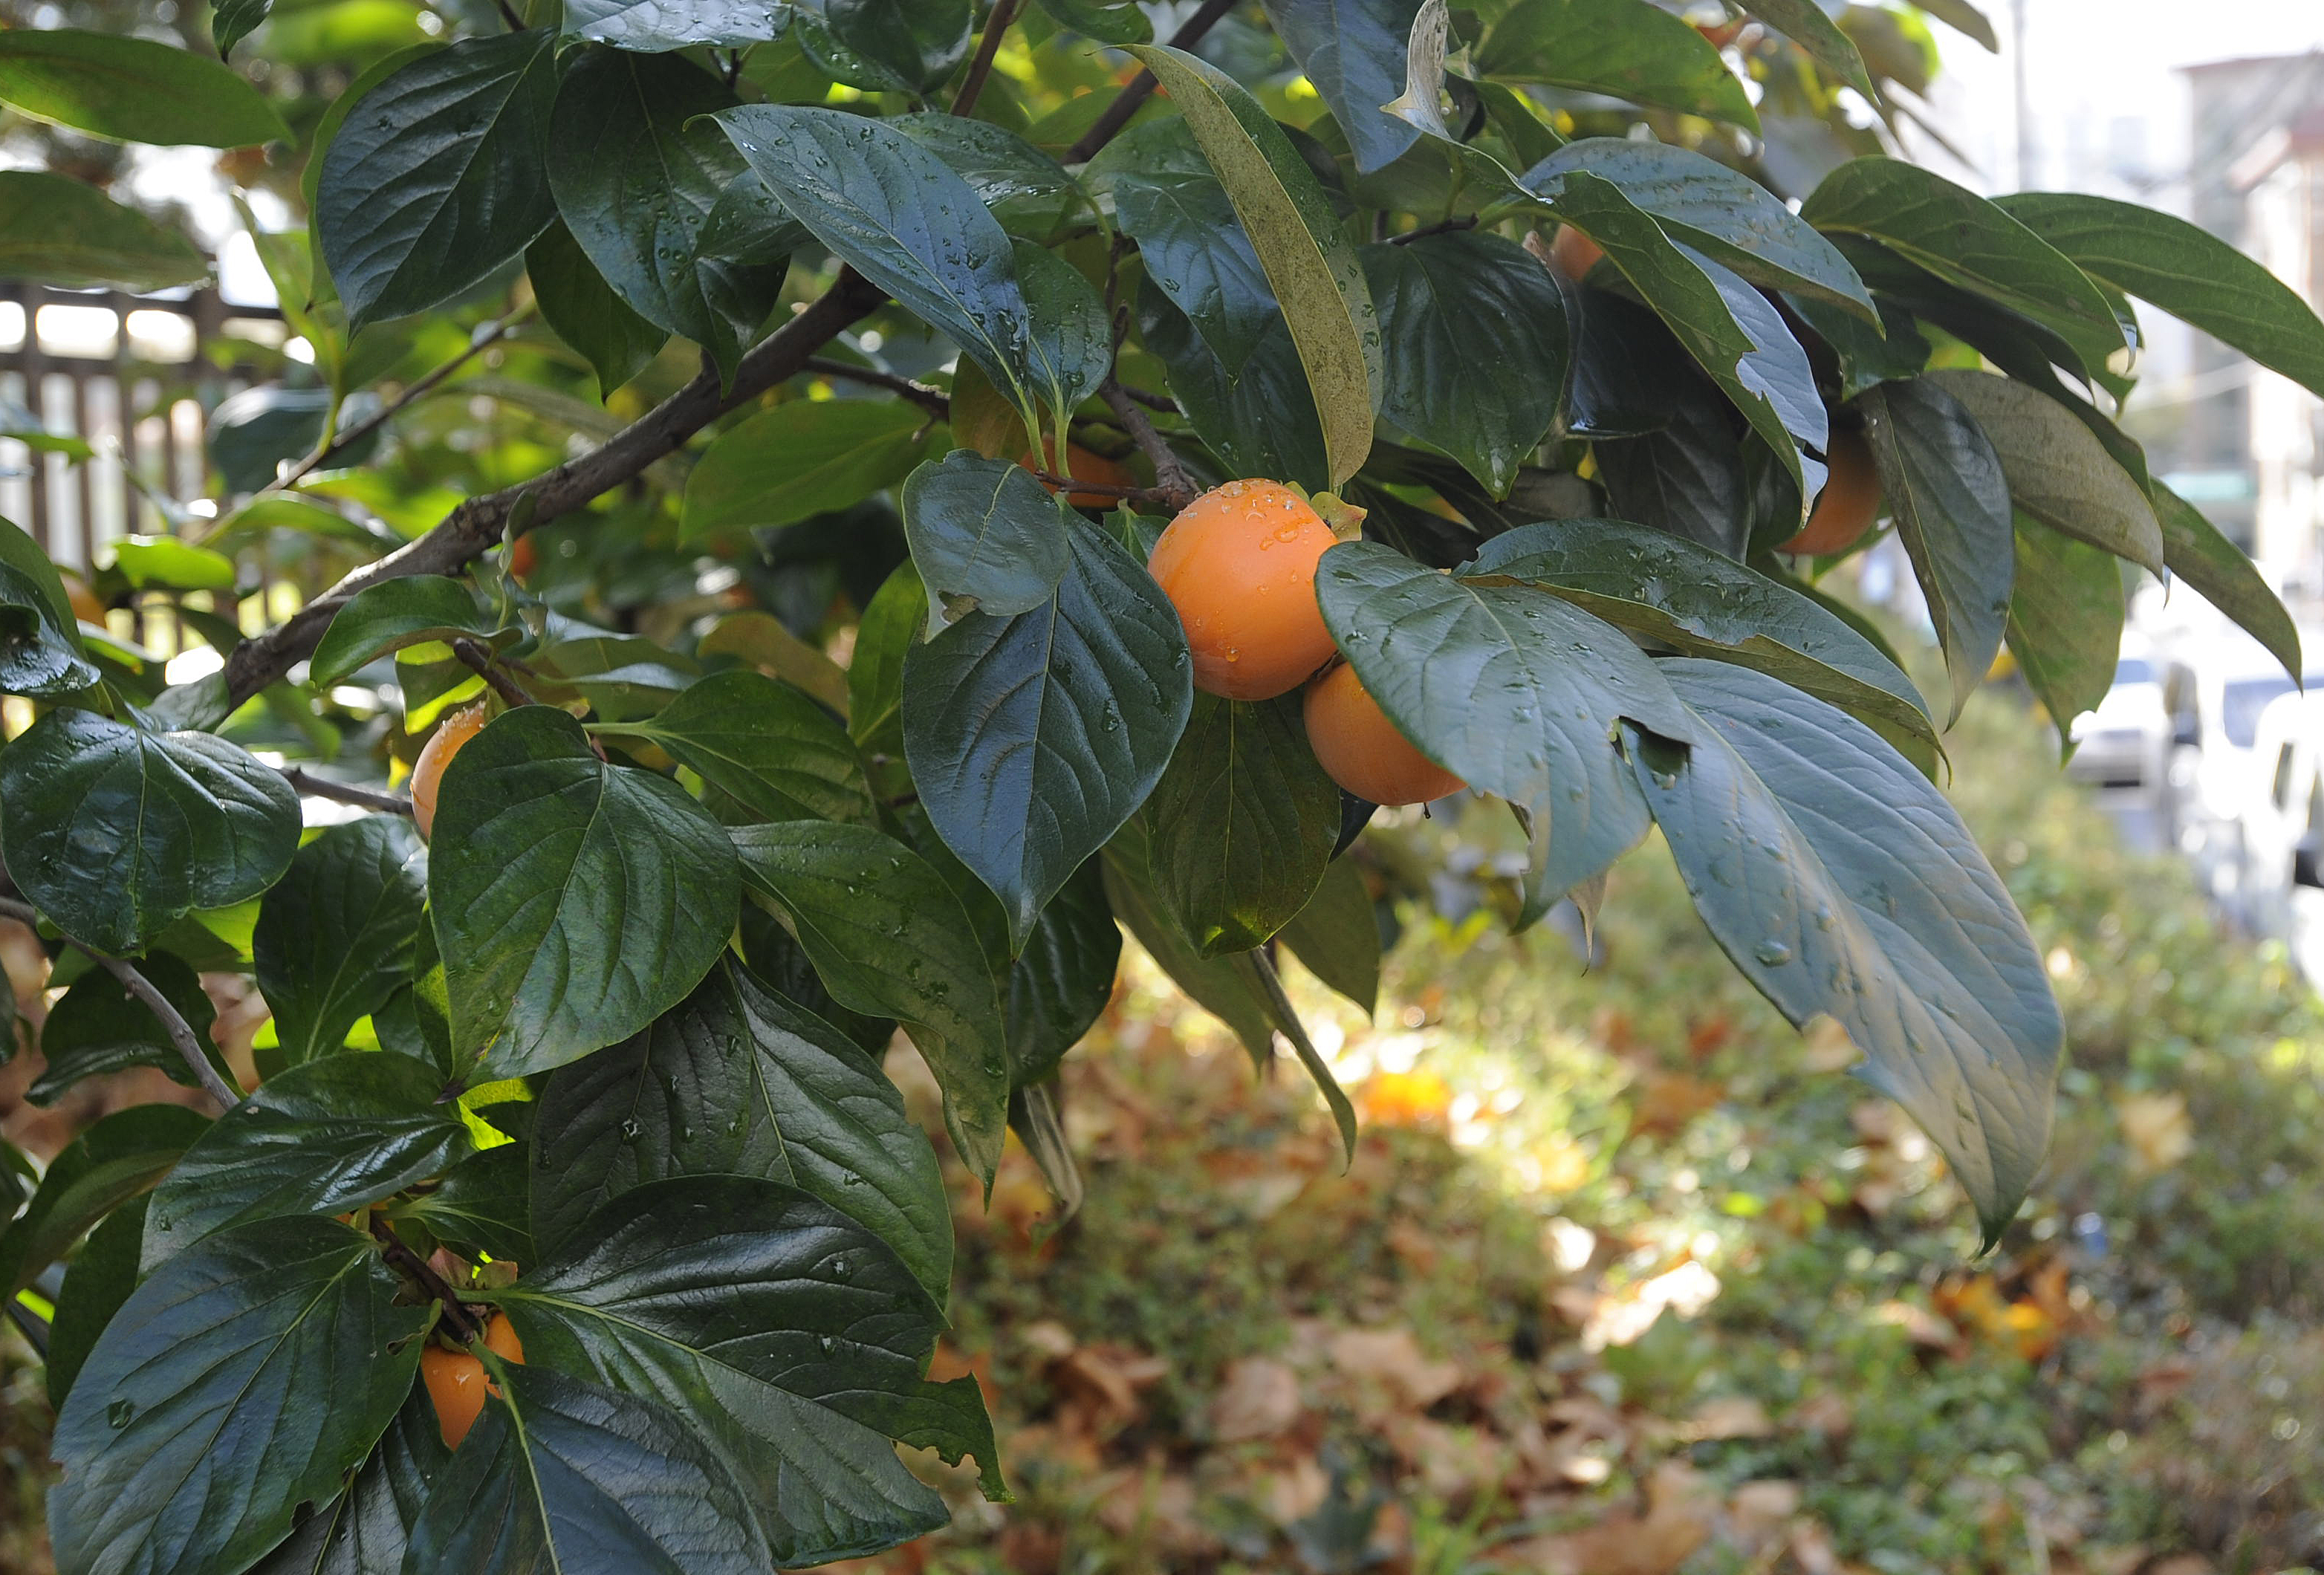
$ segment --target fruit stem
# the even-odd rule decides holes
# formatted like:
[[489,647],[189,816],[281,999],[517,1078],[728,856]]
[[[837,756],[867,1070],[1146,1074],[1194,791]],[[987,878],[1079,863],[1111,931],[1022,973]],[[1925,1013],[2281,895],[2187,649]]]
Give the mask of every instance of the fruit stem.
[[1337,538],[1343,541],[1357,539],[1360,534],[1360,526],[1369,511],[1347,502],[1333,493],[1314,493],[1311,504]]
[[370,1231],[382,1245],[388,1261],[442,1305],[444,1321],[466,1344],[480,1338],[484,1328],[475,1314],[460,1299],[451,1285],[406,1245],[401,1241],[386,1220],[374,1214],[370,1221]]

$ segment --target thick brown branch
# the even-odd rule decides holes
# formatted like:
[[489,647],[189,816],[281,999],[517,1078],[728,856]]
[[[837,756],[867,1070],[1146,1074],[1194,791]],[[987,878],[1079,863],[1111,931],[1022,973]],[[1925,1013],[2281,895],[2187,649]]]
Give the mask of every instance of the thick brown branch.
[[[232,1109],[240,1099],[217,1071],[202,1050],[198,1036],[183,1016],[140,971],[124,960],[110,957],[66,936],[66,940],[107,971],[161,1022],[169,1039],[203,1088],[223,1110]],[[40,915],[31,905],[0,898],[0,915],[36,928]]]
[[422,1291],[443,1306],[443,1319],[463,1343],[472,1342],[483,1333],[483,1325],[475,1313],[463,1303],[453,1287],[421,1257],[398,1238],[387,1221],[374,1215],[370,1224],[371,1234],[381,1242],[390,1263],[418,1284]]
[[329,778],[297,767],[280,768],[281,774],[293,789],[303,796],[314,797],[384,813],[410,816],[414,814],[410,799],[401,795],[378,791]]
[[816,350],[884,302],[885,295],[851,270],[844,270],[836,284],[744,356],[731,389],[722,392],[715,375],[701,375],[603,445],[525,484],[466,500],[427,535],[352,573],[282,623],[237,646],[226,661],[226,678],[235,705],[240,705],[283,676],[311,651],[336,612],[364,588],[390,579],[421,574],[450,574],[496,545],[520,498],[531,496],[533,525],[572,512],[679,448],[704,425],[799,373]]
[[1200,490],[1195,478],[1156,429],[1151,420],[1117,381],[1109,380],[1101,389],[1101,395],[1134,441],[1155,466],[1159,499],[1175,513],[1189,505]]
[[[1117,134],[1159,86],[1151,71],[1142,71],[1125,87],[1084,134],[1065,155],[1061,162],[1071,164],[1084,162]],[[1167,41],[1173,48],[1188,49],[1232,10],[1238,0],[1209,0]]]
[[457,638],[451,644],[456,658],[480,676],[503,702],[513,708],[535,705],[535,699],[514,677],[496,663],[490,649],[474,639]]
[[991,70],[1000,43],[1017,10],[1018,0],[994,0],[974,59],[951,108],[952,115],[962,116],[970,115]]
[[1175,511],[1183,505],[1173,501],[1176,495],[1165,488],[1127,485],[1088,480],[1036,468],[1030,473],[1054,491],[1075,497],[1101,497],[1117,499],[1134,505],[1168,507]]

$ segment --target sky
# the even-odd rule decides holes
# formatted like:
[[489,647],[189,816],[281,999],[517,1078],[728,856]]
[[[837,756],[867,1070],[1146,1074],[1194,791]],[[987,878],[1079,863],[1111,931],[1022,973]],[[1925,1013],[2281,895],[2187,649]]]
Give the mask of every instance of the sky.
[[2067,185],[2070,173],[2098,165],[2136,164],[2163,180],[2144,200],[2173,209],[2183,206],[2184,191],[2169,178],[2183,170],[2187,152],[2187,94],[2178,69],[2210,60],[2324,50],[2324,2],[2308,0],[1988,0],[1985,7],[2004,43],[1998,57],[1941,24],[1935,25],[1945,74],[1931,93],[1939,124],[1977,166],[1969,184],[1991,192],[2015,189],[2011,4],[2026,6],[2024,54],[2031,97],[2036,106],[2034,147],[2043,164],[2041,185]]

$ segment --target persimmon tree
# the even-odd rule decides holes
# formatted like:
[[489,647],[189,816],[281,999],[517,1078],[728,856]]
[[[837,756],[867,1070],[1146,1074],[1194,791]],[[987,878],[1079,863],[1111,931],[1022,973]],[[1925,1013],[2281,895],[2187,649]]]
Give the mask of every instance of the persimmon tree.
[[[1351,1143],[1354,1118],[1279,983],[1278,950],[1370,1007],[1379,931],[1344,854],[1385,797],[1467,788],[1514,813],[1529,852],[1512,923],[1603,899],[1608,869],[1658,826],[1719,945],[1790,1019],[1831,1016],[1945,1156],[1992,1239],[2042,1164],[2062,1031],[2041,962],[2004,889],[1941,794],[1945,732],[2006,643],[2053,718],[2094,705],[2115,667],[2126,562],[2200,590],[2299,670],[2292,626],[2237,549],[2156,479],[2114,418],[2134,379],[2137,297],[2324,393],[2324,327],[2264,270],[2178,219],[2082,195],[1981,197],[1892,153],[1929,52],[1921,14],[1765,0],[1702,25],[1642,0],[1269,0],[1147,9],[1104,0],[512,0],[420,9],[384,37],[325,8],[221,0],[201,37],[84,6],[78,28],[0,32],[0,99],[35,121],[118,143],[219,146],[299,355],[212,421],[214,493],[166,536],[116,543],[71,586],[24,531],[0,523],[3,912],[36,925],[57,959],[38,1099],[123,1065],[156,1064],[214,1100],[107,1115],[46,1166],[0,1166],[0,1276],[59,1404],[51,1532],[64,1572],[766,1570],[886,1548],[945,1520],[897,1443],[1005,1478],[974,1381],[930,1382],[954,1250],[939,1162],[881,1060],[898,1028],[940,1086],[950,1147],[988,1185],[1012,1128],[1070,1200],[1056,1074],[1110,996],[1125,929],[1260,1059],[1288,1045]],[[53,170],[0,171],[0,270],[60,287],[164,288],[209,267],[172,226]],[[1846,553],[1894,530],[1925,593],[1947,679],[1924,696],[1875,626],[1818,583]],[[248,1090],[229,1083],[199,976],[242,972],[272,1008]],[[1169,519],[1219,484],[1205,527],[1154,557]],[[1928,11],[1992,45],[1963,0]]]

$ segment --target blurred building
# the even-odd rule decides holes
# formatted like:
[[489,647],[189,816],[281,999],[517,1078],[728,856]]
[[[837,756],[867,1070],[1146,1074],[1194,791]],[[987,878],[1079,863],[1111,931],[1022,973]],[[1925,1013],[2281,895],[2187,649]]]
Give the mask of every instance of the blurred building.
[[[2184,69],[2191,99],[2186,214],[2192,221],[2257,259],[2312,304],[2324,305],[2324,51],[2223,60]],[[2194,337],[2182,419],[2167,447],[2168,478],[2294,593],[2324,593],[2324,401],[2205,336]]]

